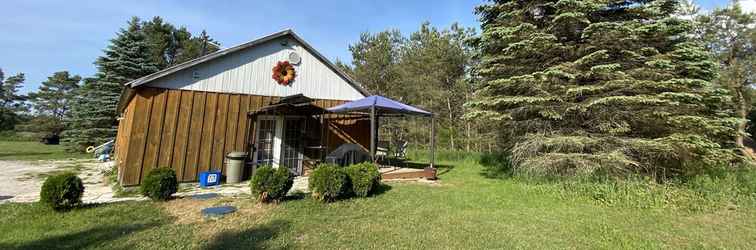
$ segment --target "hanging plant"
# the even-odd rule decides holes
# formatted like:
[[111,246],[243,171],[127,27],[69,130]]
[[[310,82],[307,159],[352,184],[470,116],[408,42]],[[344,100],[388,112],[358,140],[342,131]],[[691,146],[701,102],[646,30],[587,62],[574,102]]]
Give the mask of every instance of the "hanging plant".
[[287,61],[279,61],[273,69],[273,74],[272,78],[278,83],[285,86],[289,85],[296,78],[296,74],[294,67]]

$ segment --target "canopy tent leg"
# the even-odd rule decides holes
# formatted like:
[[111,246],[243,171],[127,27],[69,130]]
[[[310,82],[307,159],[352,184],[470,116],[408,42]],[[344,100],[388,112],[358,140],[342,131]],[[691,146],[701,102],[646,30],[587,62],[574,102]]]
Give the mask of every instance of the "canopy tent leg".
[[370,151],[371,159],[374,164],[377,163],[376,160],[376,138],[377,134],[376,127],[376,109],[374,105],[371,109],[370,116],[370,126],[371,132],[370,147]]
[[430,166],[431,168],[435,168],[435,133],[436,135],[435,126],[435,116],[431,116],[431,140],[430,159]]

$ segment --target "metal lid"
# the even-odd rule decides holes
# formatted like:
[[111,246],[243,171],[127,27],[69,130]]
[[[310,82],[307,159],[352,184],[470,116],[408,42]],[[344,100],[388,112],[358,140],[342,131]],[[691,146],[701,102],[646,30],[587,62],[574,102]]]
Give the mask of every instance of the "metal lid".
[[234,158],[242,158],[247,156],[249,154],[246,152],[231,152],[227,154],[227,157]]

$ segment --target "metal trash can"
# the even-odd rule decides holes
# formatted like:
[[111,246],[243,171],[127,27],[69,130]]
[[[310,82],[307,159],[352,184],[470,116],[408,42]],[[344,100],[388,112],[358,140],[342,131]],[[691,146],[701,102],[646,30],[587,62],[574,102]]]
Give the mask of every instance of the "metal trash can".
[[243,171],[243,167],[248,154],[245,152],[230,152],[226,157],[226,183],[237,183],[241,182]]

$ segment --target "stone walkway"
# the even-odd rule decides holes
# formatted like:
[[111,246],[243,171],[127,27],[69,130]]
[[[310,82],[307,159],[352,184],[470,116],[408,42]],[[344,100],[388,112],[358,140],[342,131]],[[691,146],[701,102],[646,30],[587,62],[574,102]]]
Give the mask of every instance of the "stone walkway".
[[[237,184],[224,184],[222,185],[204,188],[200,188],[198,183],[184,183],[180,184],[179,191],[174,195],[180,197],[191,196],[199,194],[214,193],[224,196],[237,196],[250,195],[251,191],[249,187],[249,181],[245,181]],[[294,179],[294,183],[288,194],[290,195],[298,193],[308,193],[308,177],[297,177]]]
[[[38,201],[41,186],[47,176],[67,171],[74,171],[81,178],[85,186],[85,192],[82,200],[86,203],[105,203],[132,200],[143,200],[147,199],[141,196],[125,197],[114,197],[114,192],[107,180],[107,175],[115,162],[108,162],[104,163],[86,159],[84,160],[44,161],[0,161],[0,199],[0,204],[8,202],[16,202],[25,203]],[[236,184],[226,184],[209,188],[199,188],[198,183],[184,183],[180,185],[179,191],[175,196],[182,197],[206,193],[216,193],[223,196],[250,196],[249,181]],[[296,177],[293,188],[289,191],[290,195],[294,193],[308,192],[308,182],[307,177]]]

